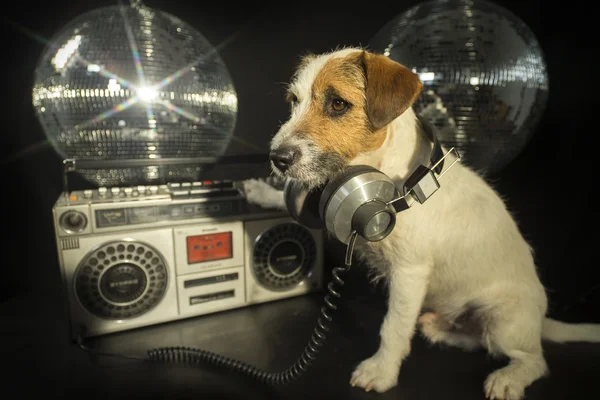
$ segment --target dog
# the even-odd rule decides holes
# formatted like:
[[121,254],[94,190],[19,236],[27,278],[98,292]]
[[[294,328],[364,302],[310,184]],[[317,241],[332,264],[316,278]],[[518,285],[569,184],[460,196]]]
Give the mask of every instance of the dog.
[[[410,351],[412,337],[417,327],[430,342],[460,347],[465,350],[484,349],[490,354],[508,356],[508,365],[492,372],[482,385],[488,399],[517,400],[523,398],[525,390],[530,384],[549,373],[542,347],[543,339],[557,342],[578,341],[600,342],[600,324],[568,324],[547,318],[548,305],[546,292],[538,276],[532,248],[524,238],[503,200],[480,173],[459,162],[445,173],[441,187],[430,199],[397,214],[397,222],[389,236],[379,242],[368,242],[356,248],[357,257],[365,262],[376,279],[383,279],[388,290],[388,308],[380,329],[380,346],[374,355],[358,364],[351,376],[350,384],[368,391],[384,392],[397,385],[402,362]],[[296,180],[309,189],[319,187],[350,165],[366,165],[376,168],[392,178],[399,187],[420,164],[427,165],[432,148],[412,107],[422,89],[422,83],[416,73],[387,57],[359,48],[344,48],[322,54],[303,57],[289,84],[286,99],[290,104],[290,116],[273,137],[270,144],[271,169],[275,178]],[[249,179],[243,183],[248,201],[266,207],[286,208],[282,194],[259,180]]]

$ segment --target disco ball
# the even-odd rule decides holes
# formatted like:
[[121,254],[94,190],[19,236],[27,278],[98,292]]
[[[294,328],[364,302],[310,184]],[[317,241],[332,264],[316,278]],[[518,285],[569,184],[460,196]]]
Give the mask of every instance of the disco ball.
[[497,173],[515,158],[533,135],[545,108],[549,89],[544,56],[532,31],[516,16],[506,9],[487,1],[473,0],[436,0],[421,3],[396,16],[374,36],[369,44],[371,50],[385,55],[418,73],[423,84],[423,90],[413,107],[440,130],[439,139],[443,145],[456,148],[464,158],[465,163],[477,170],[491,174]]
[[237,96],[228,71],[216,50],[205,37],[188,24],[168,13],[151,9],[136,0],[127,5],[110,6],[93,10],[74,19],[52,38],[44,50],[35,70],[33,93],[33,106],[48,139],[63,159],[74,159],[77,165],[90,166],[76,169],[87,179],[100,185],[132,184],[196,178],[201,169],[199,160],[214,160],[223,154],[232,138],[237,116]]

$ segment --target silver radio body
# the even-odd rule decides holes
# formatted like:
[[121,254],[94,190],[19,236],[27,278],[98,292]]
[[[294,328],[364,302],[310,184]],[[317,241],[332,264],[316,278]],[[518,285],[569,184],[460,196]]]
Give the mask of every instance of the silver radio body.
[[96,336],[300,295],[323,289],[323,232],[308,229],[294,222],[287,214],[257,208],[248,204],[234,182],[217,182],[205,181],[156,186],[143,186],[76,191],[60,196],[53,209],[56,237],[60,266],[67,292],[73,336]]

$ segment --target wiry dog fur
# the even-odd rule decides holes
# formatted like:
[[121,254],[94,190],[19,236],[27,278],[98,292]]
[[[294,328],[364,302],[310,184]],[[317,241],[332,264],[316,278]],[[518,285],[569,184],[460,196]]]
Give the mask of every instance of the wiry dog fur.
[[[383,393],[397,384],[402,360],[409,354],[411,340],[416,325],[431,342],[453,345],[466,349],[485,348],[490,354],[503,354],[511,360],[508,365],[491,373],[484,384],[485,395],[491,399],[521,399],[527,386],[547,373],[548,369],[543,355],[542,340],[565,341],[600,341],[600,327],[592,324],[571,325],[545,318],[548,298],[538,277],[531,249],[498,194],[476,173],[460,162],[444,175],[441,189],[422,205],[418,204],[398,214],[395,230],[382,241],[367,244],[357,249],[358,254],[380,278],[385,279],[389,291],[388,310],[380,329],[381,343],[377,352],[357,366],[351,377],[351,385]],[[293,149],[293,161],[283,174],[273,166],[276,175],[302,181],[308,188],[321,185],[348,165],[363,164],[373,166],[401,184],[419,164],[427,165],[432,145],[426,138],[411,106],[422,88],[418,76],[403,66],[381,55],[374,55],[356,47],[305,58],[292,80],[287,97],[291,104],[291,116],[272,140],[271,148],[274,152]],[[245,182],[249,201],[268,206],[284,207],[282,195],[265,196],[265,188],[256,180]]]

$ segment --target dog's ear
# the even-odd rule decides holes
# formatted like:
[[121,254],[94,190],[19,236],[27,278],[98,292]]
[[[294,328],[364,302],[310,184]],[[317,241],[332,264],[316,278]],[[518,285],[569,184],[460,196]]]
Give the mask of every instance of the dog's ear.
[[384,56],[363,51],[360,55],[358,61],[363,69],[365,78],[366,102],[366,112],[373,131],[380,129],[390,123],[412,105],[422,90],[422,83],[417,75],[404,66]]

